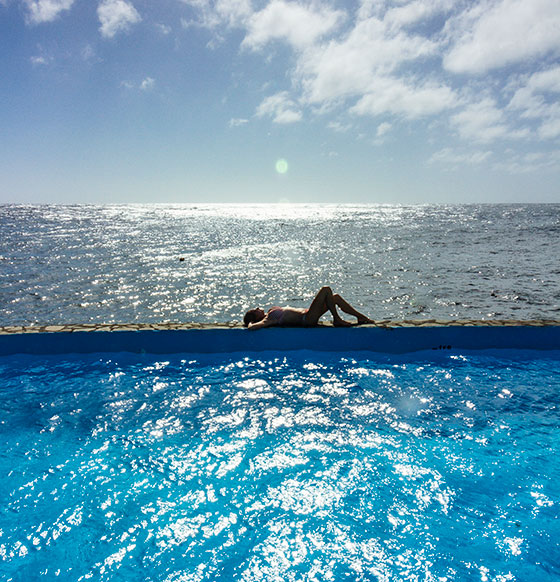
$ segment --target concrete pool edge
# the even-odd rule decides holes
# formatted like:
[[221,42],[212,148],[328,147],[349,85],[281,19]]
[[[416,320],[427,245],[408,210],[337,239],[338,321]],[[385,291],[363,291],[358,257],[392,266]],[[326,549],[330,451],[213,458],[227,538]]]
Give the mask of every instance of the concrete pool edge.
[[[240,322],[232,322],[207,323],[185,322],[133,323],[96,323],[74,324],[18,325],[0,325],[0,336],[5,335],[35,333],[73,332],[82,331],[86,332],[105,331],[191,330],[230,329],[244,329]],[[360,326],[364,328],[378,327],[395,329],[405,327],[492,327],[496,326],[513,327],[521,327],[532,326],[539,327],[560,326],[560,320],[546,319],[542,318],[530,320],[504,319],[486,320],[466,319],[462,320],[454,319],[416,319],[394,320],[387,319],[375,321],[374,325]],[[321,326],[327,328],[332,327],[329,323]]]
[[0,355],[30,354],[43,355],[53,354],[122,352],[162,354],[169,353],[215,353],[308,350],[345,352],[368,351],[387,353],[404,353],[423,350],[446,350],[519,349],[560,350],[560,320],[431,320],[380,321],[373,325],[335,329],[328,325],[315,328],[271,328],[252,333],[237,323],[213,324],[179,323],[139,324],[87,324],[32,326],[0,326]]

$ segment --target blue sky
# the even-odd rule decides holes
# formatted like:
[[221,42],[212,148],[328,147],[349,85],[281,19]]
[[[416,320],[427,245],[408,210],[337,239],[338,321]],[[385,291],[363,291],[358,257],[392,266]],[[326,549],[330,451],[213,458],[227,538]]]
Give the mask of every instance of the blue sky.
[[397,203],[450,202],[560,202],[560,2],[556,0],[363,0],[357,2],[277,0],[0,0],[0,202],[374,202]]

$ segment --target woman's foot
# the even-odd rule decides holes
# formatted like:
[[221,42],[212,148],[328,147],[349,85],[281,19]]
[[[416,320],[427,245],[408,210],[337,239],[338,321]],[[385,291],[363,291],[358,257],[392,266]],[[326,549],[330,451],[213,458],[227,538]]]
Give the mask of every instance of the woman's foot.
[[356,319],[358,320],[357,323],[359,325],[369,324],[373,324],[376,322],[365,316],[361,316]]
[[344,320],[340,318],[336,318],[338,319],[333,319],[333,325],[336,327],[349,327],[353,325],[352,323]]

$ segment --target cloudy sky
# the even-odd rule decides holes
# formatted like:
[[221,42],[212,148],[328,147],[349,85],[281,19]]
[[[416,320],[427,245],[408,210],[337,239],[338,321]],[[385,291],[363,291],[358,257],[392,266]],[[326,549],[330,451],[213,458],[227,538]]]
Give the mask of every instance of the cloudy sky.
[[270,202],[283,201],[336,202],[560,202],[560,0],[158,0],[0,0],[0,202]]

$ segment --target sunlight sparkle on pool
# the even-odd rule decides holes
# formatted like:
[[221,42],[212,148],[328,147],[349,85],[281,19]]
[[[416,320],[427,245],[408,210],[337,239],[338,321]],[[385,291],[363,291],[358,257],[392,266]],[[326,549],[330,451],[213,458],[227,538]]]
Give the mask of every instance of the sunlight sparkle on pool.
[[519,352],[347,357],[309,352],[268,354],[202,356],[104,355],[0,358],[0,447],[2,515],[0,522],[0,557],[2,580],[69,580],[248,581],[555,580],[560,574],[560,523],[558,505],[560,499],[559,434],[560,360],[557,353]]

